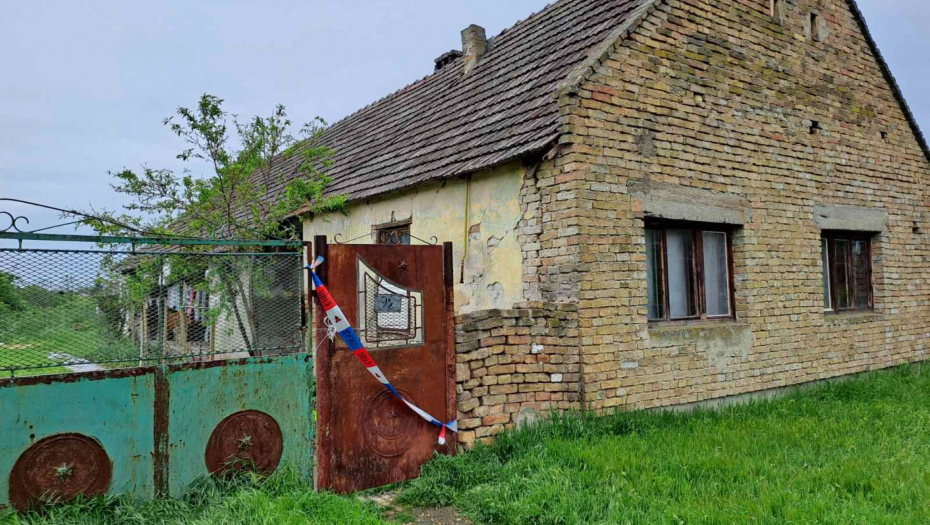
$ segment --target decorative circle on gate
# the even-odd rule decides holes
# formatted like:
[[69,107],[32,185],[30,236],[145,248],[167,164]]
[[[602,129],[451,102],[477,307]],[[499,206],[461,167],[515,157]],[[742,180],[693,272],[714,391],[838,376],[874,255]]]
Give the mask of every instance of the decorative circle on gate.
[[[390,458],[402,455],[412,447],[417,436],[422,420],[399,399],[387,390],[383,390],[370,398],[358,427],[364,429],[363,433],[367,446],[375,453],[383,457]],[[408,392],[398,389],[399,393],[407,400],[413,404],[418,406],[417,402]]]
[[278,466],[283,452],[283,439],[280,427],[273,417],[260,411],[249,410],[230,415],[217,425],[208,442],[205,457],[206,467],[211,474],[224,475],[234,471],[249,470],[269,474],[274,472]]
[[35,443],[18,458],[10,475],[9,499],[14,508],[23,511],[51,500],[68,501],[81,494],[88,496],[98,496],[107,493],[112,477],[112,465],[106,452],[99,442],[88,436],[68,433],[50,436]]

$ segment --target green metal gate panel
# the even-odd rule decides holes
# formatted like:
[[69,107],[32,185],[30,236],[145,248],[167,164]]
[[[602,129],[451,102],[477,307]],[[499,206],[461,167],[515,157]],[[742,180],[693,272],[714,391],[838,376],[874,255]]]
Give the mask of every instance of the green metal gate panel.
[[32,445],[40,440],[57,434],[72,433],[84,435],[97,440],[108,454],[114,467],[109,492],[115,494],[132,494],[142,498],[154,497],[153,468],[154,422],[154,374],[135,371],[131,376],[103,378],[99,375],[65,376],[56,382],[47,376],[38,380],[18,380],[18,385],[10,382],[0,387],[0,414],[4,414],[0,435],[0,506],[8,505],[10,475],[18,458]]
[[[86,479],[91,468],[102,483],[97,493],[129,495],[146,500],[164,492],[179,497],[194,480],[218,471],[229,457],[246,457],[263,471],[287,466],[297,469],[309,480],[313,470],[312,361],[306,354],[284,356],[61,375],[0,380],[0,414],[4,415],[0,430],[0,508],[23,507],[24,495],[36,499],[36,472],[66,493],[73,486],[95,486]],[[67,479],[54,477],[59,469],[64,469]]]
[[299,355],[260,360],[250,360],[240,364],[192,370],[183,368],[170,373],[169,464],[170,494],[179,497],[194,479],[208,474],[205,458],[205,447],[214,431],[224,419],[244,411],[257,411],[268,415],[279,425],[283,443],[283,453],[279,462],[297,468],[309,480],[312,474],[311,380],[312,364],[306,356]]

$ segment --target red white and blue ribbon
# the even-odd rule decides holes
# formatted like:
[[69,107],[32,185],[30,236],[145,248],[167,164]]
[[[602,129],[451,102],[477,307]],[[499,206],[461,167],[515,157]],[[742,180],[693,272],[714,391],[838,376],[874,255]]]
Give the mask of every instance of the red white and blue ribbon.
[[431,424],[441,428],[438,443],[445,446],[447,429],[454,433],[458,432],[457,421],[443,423],[420,408],[406,400],[389,381],[364,346],[342,311],[328,290],[316,274],[314,270],[325,262],[323,257],[318,257],[315,262],[307,267],[310,270],[318,298],[327,316],[329,323],[340,336],[361,364],[388,390],[419,416]]

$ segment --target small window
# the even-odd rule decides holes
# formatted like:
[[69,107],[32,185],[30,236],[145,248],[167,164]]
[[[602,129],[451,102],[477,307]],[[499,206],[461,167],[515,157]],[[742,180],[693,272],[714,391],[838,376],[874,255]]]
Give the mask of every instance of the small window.
[[696,225],[684,223],[650,223],[646,228],[648,317],[651,321],[724,318],[733,317],[732,241],[729,228],[709,225]]
[[810,12],[810,34],[812,39],[816,42],[821,42],[822,40],[821,28],[820,26],[821,22],[820,15],[814,12]]
[[770,0],[770,15],[777,20],[781,21],[782,17],[783,5],[783,0]]
[[411,245],[411,240],[410,229],[411,223],[410,219],[403,221],[397,221],[385,224],[379,225],[373,227],[374,240],[376,244],[401,245]]
[[839,312],[843,311],[872,310],[874,304],[872,280],[871,245],[871,235],[845,232],[823,234],[822,243],[824,298],[825,310]]

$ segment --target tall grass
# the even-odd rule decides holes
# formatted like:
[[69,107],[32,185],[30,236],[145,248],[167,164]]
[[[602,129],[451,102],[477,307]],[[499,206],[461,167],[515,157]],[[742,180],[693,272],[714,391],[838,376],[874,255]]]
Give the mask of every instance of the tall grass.
[[685,415],[666,413],[626,413],[600,418],[571,414],[518,432],[501,435],[495,444],[455,458],[440,458],[424,467],[422,478],[411,484],[399,501],[419,506],[454,505],[481,523],[508,524],[883,524],[930,524],[930,379],[915,367],[818,387],[775,401]]
[[125,498],[100,498],[51,507],[42,514],[35,513],[21,516],[10,514],[0,519],[0,525],[132,525],[136,524],[193,525],[256,524],[292,525],[383,525],[379,509],[373,504],[325,493],[317,493],[292,470],[285,470],[268,478],[251,475],[220,483],[204,480],[192,487],[184,498],[141,503]]

